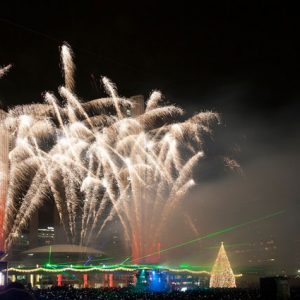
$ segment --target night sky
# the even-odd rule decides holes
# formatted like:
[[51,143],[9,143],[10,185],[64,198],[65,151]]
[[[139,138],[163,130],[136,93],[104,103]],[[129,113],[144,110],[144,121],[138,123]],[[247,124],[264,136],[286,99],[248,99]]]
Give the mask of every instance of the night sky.
[[[129,96],[142,93],[146,98],[153,89],[160,89],[167,99],[184,108],[189,114],[206,109],[218,111],[222,115],[223,125],[215,132],[215,153],[228,152],[240,162],[242,171],[238,174],[205,168],[206,176],[196,178],[200,185],[182,206],[182,211],[189,215],[194,225],[193,231],[186,220],[174,221],[173,227],[182,234],[166,238],[165,244],[169,245],[228,226],[256,218],[278,210],[286,210],[281,216],[195,246],[175,251],[173,257],[184,257],[196,263],[212,261],[216,250],[209,250],[223,240],[229,244],[248,243],[263,240],[274,240],[278,248],[275,264],[287,272],[293,272],[300,267],[300,257],[296,255],[300,251],[299,222],[299,183],[300,144],[299,140],[300,66],[298,18],[293,15],[293,7],[283,7],[280,1],[206,1],[210,4],[196,6],[194,1],[182,1],[178,4],[159,1],[131,1],[125,4],[109,1],[86,1],[82,4],[67,2],[62,5],[54,1],[47,3],[40,1],[33,5],[23,1],[11,1],[0,5],[0,65],[13,64],[13,68],[0,82],[0,105],[6,109],[15,105],[42,101],[44,91],[57,91],[57,87],[64,83],[60,68],[59,48],[65,40],[71,45],[75,54],[76,72],[76,93],[83,99],[98,98],[105,95],[99,81],[104,74],[117,84],[120,96]],[[230,250],[233,262],[251,266],[249,254],[242,255]]]

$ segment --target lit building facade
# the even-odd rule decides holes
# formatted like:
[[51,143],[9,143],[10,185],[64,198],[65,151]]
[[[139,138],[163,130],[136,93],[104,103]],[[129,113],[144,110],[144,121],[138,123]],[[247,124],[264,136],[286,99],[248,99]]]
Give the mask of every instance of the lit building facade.
[[111,288],[134,287],[139,290],[148,291],[153,291],[188,290],[198,288],[207,288],[209,283],[210,274],[206,273],[175,269],[151,269],[147,268],[138,270],[132,267],[126,266],[113,269],[106,269],[88,266],[79,268],[68,267],[68,268],[59,270],[56,265],[50,268],[39,266],[39,268],[29,269],[21,268],[9,268],[9,281],[19,281],[25,284],[30,282],[32,287],[45,288],[56,286],[71,285],[75,288],[81,288],[85,287],[96,288],[100,288],[107,287]]

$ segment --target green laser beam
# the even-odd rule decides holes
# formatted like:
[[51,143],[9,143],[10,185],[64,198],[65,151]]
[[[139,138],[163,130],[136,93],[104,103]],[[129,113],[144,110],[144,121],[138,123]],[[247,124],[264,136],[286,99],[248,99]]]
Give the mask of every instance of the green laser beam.
[[175,249],[194,243],[202,240],[220,235],[234,230],[235,229],[241,228],[251,224],[259,222],[279,215],[284,213],[285,211],[286,210],[281,210],[271,214],[261,217],[239,224],[228,227],[208,234],[188,241],[184,242],[178,244],[149,254],[139,258],[130,261],[138,261],[142,259],[146,258],[159,254]]
[[[54,265],[66,265],[75,264],[79,263],[86,262],[86,260],[82,260],[82,261],[65,262],[61,263],[58,262]],[[111,260],[114,258],[112,257],[108,257],[110,258],[105,258],[93,259],[88,262],[106,261]],[[49,265],[53,265],[54,264],[48,263]]]
[[128,257],[123,261],[119,264],[122,265],[129,260],[130,260],[131,257],[130,256]]
[[207,266],[196,266],[185,263],[180,264],[177,268],[180,269],[187,269],[191,270],[195,269],[200,270],[198,269],[207,270],[211,270],[212,266],[211,265]]

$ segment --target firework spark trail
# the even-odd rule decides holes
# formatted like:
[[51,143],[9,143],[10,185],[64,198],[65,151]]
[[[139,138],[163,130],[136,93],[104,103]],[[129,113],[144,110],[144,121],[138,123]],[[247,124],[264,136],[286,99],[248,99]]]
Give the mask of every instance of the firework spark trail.
[[65,43],[61,48],[61,59],[63,67],[64,74],[65,80],[65,87],[71,91],[74,89],[75,82],[74,81],[74,76],[75,66],[73,60],[73,53],[71,47],[67,44]]
[[157,108],[158,104],[162,99],[162,95],[160,91],[153,91],[150,96],[149,100],[148,100],[146,108],[146,112],[147,112],[155,108]]
[[109,95],[111,96],[114,102],[117,113],[118,118],[122,119],[123,115],[120,108],[119,104],[117,100],[118,96],[117,95],[116,87],[107,77],[103,77],[102,80],[104,87]]
[[45,92],[45,104],[33,104],[15,107],[1,118],[1,123],[7,128],[13,140],[10,156],[11,167],[5,221],[6,247],[9,248],[28,223],[33,213],[46,201],[53,200],[56,206],[64,229],[69,241],[76,244],[87,245],[94,239],[99,237],[112,220],[118,218],[124,229],[125,239],[131,242],[135,256],[142,256],[149,249],[154,249],[160,238],[161,230],[172,212],[194,184],[192,177],[193,170],[203,156],[203,133],[210,133],[214,125],[219,123],[218,114],[211,112],[202,112],[187,120],[183,120],[183,110],[173,105],[164,106],[160,91],[155,91],[151,94],[147,103],[145,113],[135,117],[128,117],[126,112],[134,106],[129,99],[123,99],[118,96],[115,85],[106,77],[101,78],[105,89],[110,97],[85,102],[78,99],[74,92],[74,66],[71,47],[64,45],[60,48],[65,81],[65,86],[58,89],[62,102],[53,93]]
[[4,67],[1,67],[0,70],[0,79],[2,77],[11,69],[12,65],[10,64]]

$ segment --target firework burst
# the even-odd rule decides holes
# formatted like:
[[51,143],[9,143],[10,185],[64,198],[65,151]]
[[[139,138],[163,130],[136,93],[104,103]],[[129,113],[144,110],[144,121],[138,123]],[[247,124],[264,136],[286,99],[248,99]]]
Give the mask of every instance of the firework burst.
[[164,106],[160,91],[154,91],[150,96],[143,114],[136,116],[127,115],[133,109],[131,100],[119,97],[113,83],[105,77],[101,78],[109,97],[85,102],[79,100],[74,92],[74,67],[71,48],[64,44],[61,49],[65,86],[59,88],[59,98],[52,93],[45,93],[45,104],[33,104],[14,107],[2,118],[2,124],[10,134],[11,138],[9,185],[6,204],[5,223],[6,248],[9,248],[28,223],[32,215],[47,199],[52,198],[58,210],[61,221],[70,243],[86,245],[99,237],[107,225],[117,217],[123,227],[125,239],[131,242],[133,257],[141,256],[159,242],[161,231],[173,210],[194,184],[192,177],[193,169],[204,156],[203,149],[203,133],[210,133],[212,125],[219,122],[219,114],[212,112],[202,112],[189,119],[184,119],[183,110],[173,105]]

